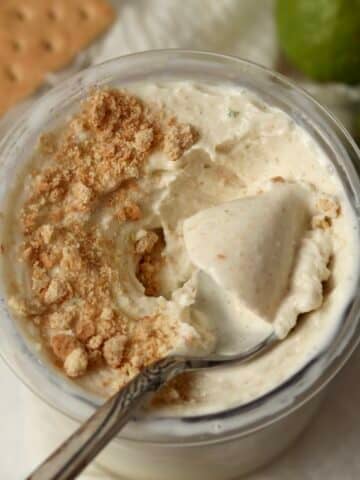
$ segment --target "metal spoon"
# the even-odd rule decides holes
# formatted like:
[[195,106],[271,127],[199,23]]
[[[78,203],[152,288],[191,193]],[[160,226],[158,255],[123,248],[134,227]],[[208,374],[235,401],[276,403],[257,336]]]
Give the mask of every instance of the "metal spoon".
[[149,393],[153,393],[178,374],[185,372],[227,366],[242,363],[262,353],[278,342],[278,338],[274,332],[256,345],[247,350],[235,355],[213,355],[205,357],[170,356],[160,360],[147,367],[122,389],[107,401],[71,436],[31,474],[27,479],[36,480],[67,480],[74,479],[116,435],[129,420],[139,406],[145,399]]

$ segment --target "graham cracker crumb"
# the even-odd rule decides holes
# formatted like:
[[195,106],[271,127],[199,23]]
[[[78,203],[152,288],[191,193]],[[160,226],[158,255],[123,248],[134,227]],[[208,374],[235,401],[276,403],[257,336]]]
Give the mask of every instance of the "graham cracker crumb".
[[88,340],[95,335],[96,331],[96,327],[95,324],[93,320],[85,317],[81,315],[77,322],[75,328],[75,332],[76,336],[80,341],[85,343]]
[[55,278],[50,281],[49,285],[44,294],[44,303],[47,304],[59,303],[64,300],[64,298],[69,294],[69,289],[67,284]]
[[339,202],[335,199],[329,196],[324,195],[318,199],[316,203],[316,207],[320,212],[312,218],[311,225],[313,229],[319,228],[324,230],[329,229],[332,225],[332,221],[339,216],[341,212],[341,208]]
[[146,128],[141,130],[135,134],[135,147],[140,151],[146,151],[150,149],[154,141],[154,133],[153,129],[149,128]]
[[108,365],[114,368],[118,367],[122,364],[124,350],[127,339],[127,337],[123,335],[117,334],[105,342],[103,348],[103,352],[104,358]]
[[93,335],[88,341],[86,345],[89,350],[99,350],[102,345],[104,341],[104,338],[100,335]]
[[[29,302],[13,301],[14,307],[32,322],[36,315],[43,342],[47,343],[69,377],[84,375],[88,370],[102,366],[117,370],[117,389],[125,384],[145,366],[167,354],[176,339],[176,321],[162,316],[159,312],[138,318],[130,318],[118,307],[119,275],[114,259],[117,254],[116,240],[101,222],[106,216],[106,222],[116,222],[117,228],[125,228],[129,222],[140,221],[147,201],[146,194],[139,187],[149,157],[155,150],[163,150],[172,160],[176,160],[197,141],[198,135],[190,125],[180,123],[174,118],[167,120],[166,115],[125,91],[107,88],[92,90],[79,111],[62,127],[41,137],[38,154],[46,163],[29,177],[29,192],[20,214],[20,224],[24,239],[20,254],[30,273],[32,286]],[[144,230],[130,245],[128,255],[132,255],[137,268],[137,276],[144,286],[146,295],[159,295],[158,275],[163,261],[161,254],[165,244],[161,232]]]
[[45,245],[50,243],[52,236],[54,232],[54,226],[47,224],[40,226],[37,232],[40,237]]
[[31,288],[34,293],[39,296],[45,292],[45,296],[48,288],[50,288],[48,297],[51,298],[51,293],[54,287],[54,283],[51,288],[49,287],[51,279],[46,269],[41,266],[37,261],[33,266]]
[[333,218],[334,218],[338,217],[341,211],[341,209],[340,205],[335,199],[328,197],[322,197],[317,201],[316,206],[322,213],[326,215],[326,217]]
[[138,254],[143,255],[152,251],[155,245],[159,239],[158,235],[155,232],[149,231],[141,238],[136,242],[135,247],[135,252]]
[[318,228],[321,229],[325,230],[330,228],[332,224],[332,222],[331,218],[324,215],[316,215],[312,218],[311,223],[311,227],[314,229]]
[[190,125],[186,124],[181,124],[177,123],[175,119],[171,119],[168,124],[168,127],[165,132],[164,141],[164,152],[168,155],[171,160],[175,161],[179,159],[183,154],[187,150],[198,140],[198,134],[194,128]]
[[124,211],[125,219],[127,220],[136,221],[140,219],[141,217],[141,210],[139,206],[135,202],[127,204],[124,207]]
[[285,181],[285,179],[281,176],[274,176],[276,177],[272,177],[271,180],[272,182],[277,183],[284,183]]
[[97,349],[93,350],[91,350],[91,349],[87,351],[88,361],[88,367],[91,368],[97,368],[101,367],[104,363],[103,356],[101,351]]
[[88,356],[86,352],[83,347],[78,347],[73,350],[66,358],[64,364],[64,369],[66,373],[69,377],[77,377],[82,375],[86,372],[88,365]]
[[63,311],[56,311],[51,314],[50,315],[48,319],[50,328],[54,330],[65,330],[70,329],[74,318],[74,316],[73,312],[69,311],[61,312]]
[[42,322],[42,317],[40,316],[35,316],[32,318],[32,322],[35,324],[33,325],[40,326]]
[[66,334],[59,334],[52,337],[50,341],[50,345],[52,349],[54,354],[61,360],[65,360],[66,357],[76,348],[80,345],[76,338],[74,336]]
[[90,188],[80,181],[73,184],[72,186],[70,195],[72,196],[71,201],[71,205],[73,209],[80,211],[85,211],[90,208],[90,204],[92,197],[92,192]]
[[166,355],[173,342],[176,337],[176,330],[171,320],[160,315],[146,316],[141,318],[136,321],[130,334],[123,353],[125,362],[121,366],[120,370],[124,375],[123,385],[131,376],[136,375],[141,369]]
[[172,380],[161,389],[153,398],[152,403],[155,406],[170,405],[174,405],[186,403],[191,403],[196,401],[194,389],[194,375],[191,373],[184,373],[179,375]]
[[140,239],[135,243],[135,252],[139,255],[141,255],[138,265],[137,272],[137,277],[145,289],[145,294],[148,296],[155,296],[159,295],[159,286],[158,275],[163,264],[162,251],[165,245],[164,238],[157,233],[150,231],[144,233]]

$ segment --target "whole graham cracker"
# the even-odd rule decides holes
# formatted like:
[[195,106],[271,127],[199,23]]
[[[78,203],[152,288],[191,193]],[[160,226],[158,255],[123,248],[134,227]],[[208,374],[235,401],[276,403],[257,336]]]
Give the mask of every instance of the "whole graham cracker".
[[57,70],[65,66],[85,47],[108,28],[115,17],[115,12],[106,0],[0,0],[0,115],[20,100],[32,93],[41,85],[47,73]]

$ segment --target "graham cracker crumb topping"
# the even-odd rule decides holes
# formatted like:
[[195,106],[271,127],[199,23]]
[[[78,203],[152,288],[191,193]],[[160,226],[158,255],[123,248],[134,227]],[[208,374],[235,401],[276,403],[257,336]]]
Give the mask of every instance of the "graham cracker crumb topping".
[[316,207],[319,213],[312,218],[311,225],[313,229],[317,228],[325,230],[329,229],[332,225],[333,220],[339,216],[341,212],[341,207],[339,203],[335,199],[328,196],[321,196],[316,203]]
[[168,123],[164,138],[164,150],[169,156],[174,161],[179,159],[185,151],[191,147],[198,139],[198,134],[194,128],[190,125],[186,124],[179,124],[175,118],[171,118]]
[[[152,315],[134,318],[120,310],[117,297],[121,284],[114,260],[117,238],[108,233],[104,224],[114,222],[120,229],[130,222],[140,221],[146,198],[138,185],[150,154],[156,150],[162,150],[172,160],[176,160],[196,142],[198,135],[190,125],[180,124],[175,118],[167,119],[165,114],[156,110],[131,94],[115,89],[93,90],[80,109],[60,130],[41,135],[38,154],[45,159],[42,168],[31,173],[29,193],[24,203],[19,220],[23,236],[20,254],[30,273],[31,283],[29,298],[14,297],[10,300],[17,312],[38,326],[42,338],[54,359],[69,377],[81,376],[91,369],[101,366],[118,370],[118,389],[146,365],[167,354],[176,334],[174,323],[157,312]],[[158,295],[157,273],[161,267],[163,240],[156,231],[139,229],[139,233],[126,255],[132,255],[137,263],[137,275],[147,295]],[[104,225],[99,225],[99,211]]]

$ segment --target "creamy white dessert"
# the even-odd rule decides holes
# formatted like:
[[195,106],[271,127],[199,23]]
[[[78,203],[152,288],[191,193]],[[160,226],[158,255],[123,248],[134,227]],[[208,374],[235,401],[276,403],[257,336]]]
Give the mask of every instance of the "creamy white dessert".
[[[279,338],[284,338],[295,325],[298,317],[301,313],[309,312],[321,306],[323,300],[322,283],[330,277],[330,271],[327,267],[332,250],[329,229],[315,228],[311,224],[311,211],[316,222],[317,209],[316,196],[312,199],[313,193],[300,186],[290,183],[274,183],[267,192],[222,204],[199,212],[184,221],[184,240],[191,261],[201,271],[208,273],[228,298],[228,302],[235,303],[232,322],[240,321],[252,312],[255,316],[252,321],[260,319],[270,322]],[[326,199],[337,214],[338,207],[334,200]],[[218,326],[221,330],[221,319]]]
[[3,242],[9,280],[9,305],[30,331],[34,341],[63,372],[90,391],[107,396],[119,389],[147,364],[172,352],[200,355],[227,348],[236,331],[236,348],[245,348],[274,328],[283,341],[274,349],[249,364],[228,369],[179,377],[159,394],[154,402],[164,410],[181,414],[212,411],[247,402],[277,386],[317,355],[336,333],[342,313],[353,293],[358,263],[358,234],[354,215],[336,171],[314,141],[282,111],[269,106],[251,92],[228,86],[210,86],[187,83],[135,84],[126,93],[116,90],[94,91],[80,112],[53,132],[46,132],[12,194],[11,207],[5,213],[7,227]]

